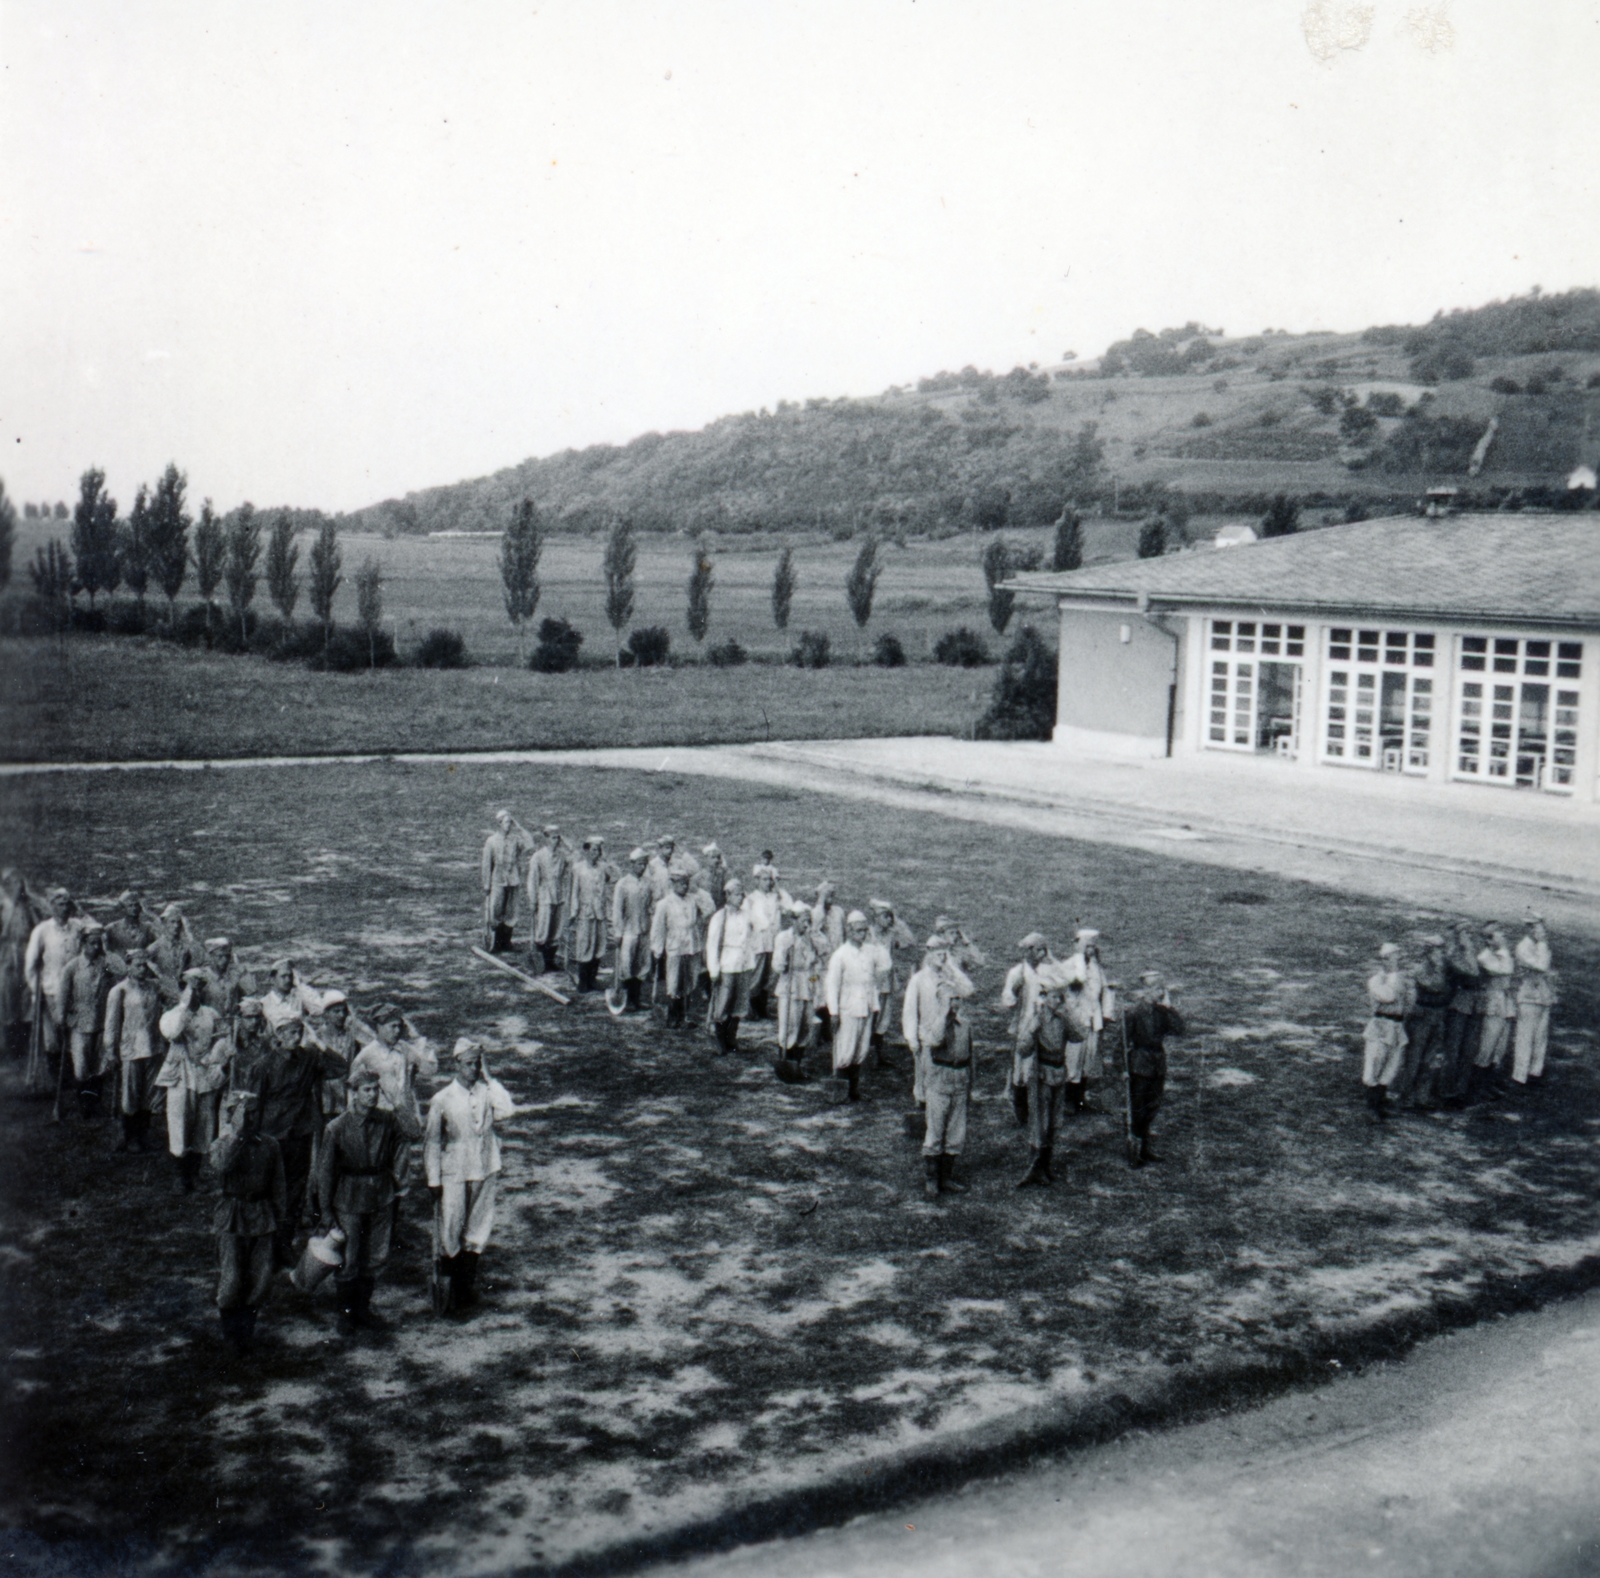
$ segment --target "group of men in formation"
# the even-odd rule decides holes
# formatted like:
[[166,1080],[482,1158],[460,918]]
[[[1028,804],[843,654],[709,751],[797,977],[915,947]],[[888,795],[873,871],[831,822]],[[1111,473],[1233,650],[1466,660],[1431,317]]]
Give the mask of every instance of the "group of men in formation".
[[[16,870],[0,872],[0,1017],[9,1053],[27,1056],[30,1082],[71,1094],[85,1122],[108,1108],[117,1121],[117,1151],[143,1151],[159,1114],[179,1191],[190,1193],[207,1158],[217,1174],[218,1303],[225,1335],[245,1348],[277,1268],[296,1264],[296,1233],[314,1223],[338,1246],[337,1289],[344,1328],[382,1326],[369,1300],[389,1256],[400,1196],[418,1141],[435,1210],[437,1269],[458,1309],[473,1304],[478,1262],[492,1231],[501,1151],[495,1127],[516,1109],[474,1039],[457,1039],[447,1079],[422,1109],[416,1081],[439,1075],[439,1055],[394,1003],[378,1003],[362,1019],[341,989],[303,979],[287,957],[274,961],[261,988],[223,935],[197,942],[178,903],[150,914],[137,890],[124,891],[104,922],[57,887],[42,905]],[[869,1059],[884,1068],[895,1028],[911,1052],[927,1196],[966,1190],[954,1173],[964,1146],[973,1076],[969,969],[986,961],[959,923],[941,915],[921,944],[885,899],[846,911],[826,878],[798,900],[782,888],[770,850],[753,867],[748,888],[712,842],[696,858],[664,835],[612,863],[598,835],[572,847],[553,824],[534,837],[504,810],[481,852],[486,942],[493,953],[512,949],[520,894],[531,908],[530,966],[545,973],[566,967],[581,993],[594,990],[609,947],[614,962],[607,1006],[618,1015],[652,1006],[669,1028],[704,1019],[720,1052],[734,1051],[742,1020],[775,1018],[779,1077],[802,1081],[807,1053],[826,1046],[836,1096],[856,1102]],[[1544,921],[1531,915],[1514,947],[1501,926],[1459,922],[1407,962],[1398,944],[1385,943],[1369,981],[1362,1079],[1375,1120],[1397,1102],[1455,1109],[1542,1082],[1557,983]],[[1019,1189],[1055,1181],[1055,1148],[1065,1117],[1092,1109],[1091,1086],[1105,1075],[1108,1027],[1119,1028],[1131,1165],[1159,1161],[1149,1137],[1167,1079],[1165,1040],[1186,1030],[1160,975],[1148,971],[1123,1005],[1101,959],[1098,932],[1084,927],[1061,959],[1039,931],[1023,936],[999,998],[1011,1021],[1010,1099],[1030,1152]]]
[[15,870],[0,872],[0,1012],[9,1052],[28,1059],[28,1079],[93,1124],[107,1107],[117,1122],[116,1152],[144,1152],[155,1120],[163,1121],[177,1190],[190,1195],[208,1158],[217,1178],[218,1307],[225,1336],[242,1352],[277,1271],[297,1264],[300,1228],[320,1225],[323,1245],[334,1243],[341,1327],[347,1331],[384,1325],[370,1305],[374,1287],[389,1258],[400,1198],[418,1141],[435,1211],[437,1273],[458,1310],[474,1304],[478,1261],[492,1232],[500,1151],[494,1125],[514,1112],[511,1096],[490,1072],[479,1042],[457,1039],[448,1077],[422,1109],[416,1081],[439,1074],[439,1055],[394,1003],[379,1003],[362,1019],[342,990],[302,979],[290,958],[274,960],[260,985],[223,935],[197,941],[178,903],[150,914],[137,890],[124,891],[106,922],[57,887],[42,904]]
[[[825,1044],[842,1099],[860,1100],[862,1069],[871,1059],[881,1066],[896,1023],[913,1057],[913,1096],[921,1115],[925,1192],[931,1197],[966,1189],[954,1175],[965,1137],[974,1064],[966,1004],[975,990],[967,969],[985,959],[956,921],[941,915],[921,944],[887,899],[846,911],[826,877],[798,899],[782,888],[770,849],[752,866],[750,886],[732,873],[717,843],[705,844],[698,859],[668,835],[632,849],[620,863],[609,860],[599,834],[571,845],[553,823],[534,836],[503,809],[483,847],[480,865],[486,944],[492,953],[512,950],[520,895],[531,909],[530,966],[549,973],[563,957],[581,992],[595,990],[609,943],[614,958],[608,1005],[615,1014],[642,1009],[646,982],[665,1025],[684,1027],[703,1013],[720,1052],[735,1051],[742,1020],[775,1018],[780,1079],[803,1080],[806,1053]],[[1102,1036],[1118,1016],[1115,989],[1101,962],[1096,930],[1081,929],[1070,957],[1057,959],[1043,935],[1033,932],[1019,942],[1020,960],[1008,973],[1000,1003],[1012,1015],[1012,1101],[1029,1143],[1029,1164],[1017,1187],[1051,1184],[1056,1138],[1064,1115],[1090,1108],[1089,1085],[1103,1076]],[[1127,1040],[1128,1108],[1133,1166],[1158,1160],[1148,1137],[1166,1080],[1165,1036],[1183,1034],[1183,1023],[1158,975],[1150,973],[1120,1021]]]
[[1559,997],[1545,920],[1530,913],[1514,947],[1502,925],[1458,920],[1448,934],[1422,938],[1420,957],[1407,962],[1398,943],[1382,944],[1376,969],[1366,983],[1370,1014],[1364,1033],[1363,1081],[1374,1120],[1385,1120],[1393,1100],[1418,1110],[1459,1109],[1478,1101],[1499,1101],[1544,1081],[1551,1012]]

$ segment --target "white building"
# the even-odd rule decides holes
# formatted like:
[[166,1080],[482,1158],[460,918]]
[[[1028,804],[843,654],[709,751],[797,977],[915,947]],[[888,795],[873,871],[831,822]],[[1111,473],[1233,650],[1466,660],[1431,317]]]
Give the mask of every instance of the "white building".
[[1307,772],[1369,772],[1597,799],[1600,789],[1600,515],[1582,514],[1400,517],[1318,529],[1213,553],[1121,562],[1063,574],[1037,573],[1016,580],[1019,593],[1055,599],[1060,621],[1060,680],[1055,742],[1090,754],[1144,757],[1215,751],[1263,758]]

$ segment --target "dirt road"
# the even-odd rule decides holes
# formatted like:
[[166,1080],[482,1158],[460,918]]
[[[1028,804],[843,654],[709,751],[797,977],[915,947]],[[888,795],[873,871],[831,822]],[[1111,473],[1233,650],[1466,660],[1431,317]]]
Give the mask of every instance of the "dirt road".
[[1084,1578],[1346,1578],[1586,1578],[1600,1572],[1600,1293],[1430,1341],[1407,1360],[1289,1394],[1268,1405],[1157,1435],[1138,1433],[1103,1447],[1041,1463],[1004,1480],[977,1483],[958,1493],[807,1536],[673,1567],[684,1578],[897,1578],[1020,1578],[1053,1573]]

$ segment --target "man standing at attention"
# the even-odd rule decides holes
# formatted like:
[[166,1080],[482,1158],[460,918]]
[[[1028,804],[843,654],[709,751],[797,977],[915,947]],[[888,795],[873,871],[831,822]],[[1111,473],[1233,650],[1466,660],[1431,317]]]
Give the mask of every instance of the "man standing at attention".
[[920,1106],[926,1103],[933,1051],[943,1038],[950,1002],[973,995],[973,983],[954,961],[944,936],[937,932],[927,940],[921,964],[908,981],[902,1008],[902,1034],[913,1056],[914,1070],[913,1101]]
[[1366,988],[1371,1016],[1364,1028],[1364,1053],[1362,1081],[1366,1088],[1369,1108],[1375,1120],[1386,1119],[1388,1088],[1398,1080],[1403,1066],[1407,1039],[1404,1024],[1412,1006],[1413,994],[1410,980],[1400,968],[1400,948],[1391,941],[1380,946],[1378,970],[1367,979]]
[[[50,895],[51,913],[35,926],[28,940],[25,957],[25,979],[30,1001],[36,1003],[42,1022],[33,1029],[42,1053],[49,1057],[65,1052],[63,990],[66,968],[78,951],[83,922],[75,916],[72,898],[67,889],[58,886]],[[42,1082],[45,1071],[30,1066],[30,1077]]]
[[1066,1101],[1070,1111],[1089,1111],[1088,1082],[1101,1080],[1103,1072],[1101,1039],[1105,1026],[1115,1018],[1115,996],[1101,959],[1098,930],[1083,928],[1075,936],[1076,952],[1064,963],[1067,974],[1074,983],[1074,1002],[1088,1012],[1089,1022],[1083,1041],[1070,1043]]
[[487,836],[481,856],[481,882],[484,895],[486,947],[490,952],[498,953],[511,950],[518,894],[524,880],[523,859],[534,847],[533,839],[506,808],[496,814],[496,829]]
[[772,954],[788,897],[777,889],[778,871],[772,864],[757,864],[752,871],[754,886],[746,898],[745,910],[751,924],[751,948],[750,1013],[756,1019],[766,1019],[774,974]]
[[706,967],[713,995],[710,1015],[715,1036],[722,1053],[735,1051],[740,1021],[749,1014],[754,961],[752,955],[754,928],[746,909],[743,885],[735,878],[725,884],[723,907],[712,916],[707,929],[705,949]]
[[869,1051],[872,1028],[880,1008],[879,985],[880,977],[877,951],[869,946],[869,925],[865,913],[852,910],[846,918],[846,940],[830,957],[826,977],[825,996],[833,1032],[833,1068],[835,1076],[847,1078],[849,1100],[860,1101],[859,1081],[861,1065]]
[[107,1061],[116,1067],[116,1106],[121,1126],[121,1138],[115,1150],[143,1149],[150,1122],[151,1065],[158,1048],[158,1023],[161,1013],[159,991],[144,948],[130,948],[125,960],[126,974],[108,993],[103,1044]]
[[1405,1021],[1407,1044],[1402,1068],[1391,1093],[1397,1100],[1408,1099],[1414,1109],[1425,1110],[1435,1106],[1443,1047],[1445,1014],[1452,994],[1444,952],[1444,937],[1436,935],[1421,938],[1422,958],[1412,974],[1413,1005]]
[[597,835],[592,835],[583,841],[580,861],[573,867],[571,875],[572,931],[571,960],[576,966],[576,986],[580,993],[594,990],[605,950],[608,924],[607,895],[613,872],[610,866],[602,863],[604,841]]
[[798,1066],[805,1050],[811,1046],[815,1033],[815,1008],[820,998],[825,961],[819,954],[811,928],[811,910],[802,904],[790,910],[787,925],[777,934],[772,957],[778,1020],[778,1036],[781,1058]]
[[144,908],[139,890],[129,888],[118,896],[118,914],[107,927],[106,940],[107,963],[113,974],[119,977],[126,972],[126,962],[129,951],[135,948],[148,949],[157,939],[156,927]]
[[918,1053],[917,1066],[927,1113],[922,1151],[925,1196],[935,1199],[941,1192],[965,1193],[966,1185],[955,1180],[952,1172],[964,1146],[973,1070],[971,1037],[961,1004],[974,990],[972,983],[945,951],[930,949],[907,987],[902,1024],[908,1044]]
[[475,1285],[479,1261],[492,1231],[502,1154],[494,1123],[510,1117],[515,1109],[510,1094],[488,1071],[481,1044],[462,1036],[453,1046],[454,1078],[433,1096],[428,1112],[424,1148],[425,1179],[437,1207],[439,1253],[450,1280],[454,1307],[463,1308],[476,1302]]
[[681,869],[672,873],[668,895],[656,904],[651,922],[650,948],[667,1001],[666,1022],[668,1028],[685,1023],[686,1002],[695,985],[699,915],[698,905],[689,893],[689,872]]
[[231,939],[224,936],[217,936],[205,940],[205,970],[204,1001],[226,1020],[234,1017],[244,997],[256,995],[255,978],[234,960]]
[[104,929],[92,919],[84,921],[79,953],[68,964],[63,981],[63,1010],[70,1043],[71,1068],[81,1117],[91,1122],[99,1112],[100,1078],[105,1066],[104,1029],[106,1007],[113,982],[104,957]]
[[627,872],[619,879],[613,892],[611,926],[616,951],[613,987],[625,989],[624,1009],[638,1011],[641,1007],[642,980],[648,972],[651,892],[643,877],[648,863],[644,848],[636,848],[629,853]]
[[347,1335],[357,1328],[381,1329],[387,1323],[369,1308],[375,1282],[387,1263],[392,1241],[396,1196],[409,1164],[409,1143],[419,1137],[420,1128],[410,1110],[391,1111],[378,1106],[378,1077],[376,1069],[356,1067],[349,1076],[350,1108],[327,1124],[321,1141],[317,1195],[322,1207],[324,1230],[337,1224],[345,1234],[343,1261],[336,1273],[342,1329]]
[[555,972],[557,954],[567,923],[570,892],[570,861],[558,825],[548,824],[541,830],[544,841],[528,863],[527,888],[534,914],[530,950],[530,966],[545,973]]

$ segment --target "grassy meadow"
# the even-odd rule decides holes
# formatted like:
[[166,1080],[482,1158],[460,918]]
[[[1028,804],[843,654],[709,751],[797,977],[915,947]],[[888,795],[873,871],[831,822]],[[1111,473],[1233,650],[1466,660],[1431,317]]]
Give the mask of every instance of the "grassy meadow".
[[[1361,983],[1379,939],[1434,929],[1433,914],[1252,874],[740,783],[580,769],[379,764],[19,779],[0,805],[0,856],[103,907],[130,880],[156,902],[181,898],[199,931],[225,930],[257,966],[284,951],[347,988],[360,1007],[394,997],[436,1041],[478,1035],[522,1110],[505,1124],[505,1172],[479,1312],[443,1322],[427,1309],[427,1195],[414,1183],[377,1304],[394,1324],[382,1339],[341,1341],[327,1289],[308,1299],[277,1283],[253,1360],[231,1360],[216,1331],[211,1193],[177,1196],[166,1156],[113,1156],[106,1126],[46,1126],[47,1102],[21,1095],[16,1067],[0,1070],[5,1331],[0,1459],[8,1549],[35,1570],[215,1573],[617,1572],[654,1557],[847,1517],[871,1500],[942,1485],[1020,1454],[1230,1403],[1594,1275],[1600,1080],[1595,1058],[1594,943],[1565,938],[1550,1090],[1517,1104],[1370,1126],[1359,1094]],[[652,830],[721,843],[737,866],[768,844],[795,888],[831,873],[846,903],[884,892],[920,935],[940,910],[958,915],[989,954],[973,1009],[979,1092],[962,1169],[972,1193],[930,1204],[904,1125],[909,1069],[868,1069],[858,1108],[773,1080],[766,1027],[746,1026],[739,1056],[718,1059],[703,1033],[665,1034],[642,1015],[614,1022],[596,998],[563,1009],[474,961],[479,843],[501,803],[627,844]],[[1083,921],[1099,926],[1115,974],[1161,966],[1189,1020],[1157,1131],[1164,1165],[1128,1171],[1116,1115],[1074,1119],[1058,1152],[1063,1182],[1016,1193],[1025,1150],[1001,1093],[1010,1059],[996,995],[1016,937],[1035,924],[1059,940]]]

